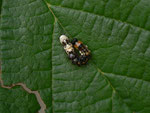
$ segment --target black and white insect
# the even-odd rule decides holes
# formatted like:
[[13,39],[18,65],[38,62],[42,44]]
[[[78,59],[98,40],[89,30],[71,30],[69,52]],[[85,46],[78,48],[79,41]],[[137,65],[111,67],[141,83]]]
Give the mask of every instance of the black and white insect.
[[[64,49],[66,52],[70,60],[71,58],[72,62],[72,63],[78,65],[78,66],[83,65],[87,63],[90,57],[90,51],[89,51],[87,46],[83,45],[83,44],[82,42],[77,40],[76,38],[71,41],[73,42],[70,42],[67,36],[63,35],[60,36],[60,41],[64,48]],[[75,49],[79,51],[79,55],[75,50]]]
[[70,59],[71,59],[73,64],[77,64],[78,65],[79,64],[80,66],[79,58],[77,54],[75,52],[74,48],[72,44],[69,40],[67,36],[63,35],[60,36],[60,41],[64,48],[64,49],[66,52],[69,58]]
[[74,59],[76,56],[76,54],[73,47],[72,42],[71,44],[67,36],[63,35],[60,36],[60,41],[64,48],[64,49],[66,52],[69,58],[70,59]]

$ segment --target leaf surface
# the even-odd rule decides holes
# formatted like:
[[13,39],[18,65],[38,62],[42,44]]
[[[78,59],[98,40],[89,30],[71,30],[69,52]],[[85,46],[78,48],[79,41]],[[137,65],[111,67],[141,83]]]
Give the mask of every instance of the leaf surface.
[[[46,112],[49,113],[99,113],[150,113],[150,59],[150,20],[149,16],[150,12],[150,4],[149,0],[125,0],[119,1],[109,0],[94,0],[96,1],[86,0],[29,0],[20,1],[16,0],[7,0],[3,2],[2,9],[2,18],[1,23],[2,30],[1,34],[2,38],[2,79],[6,85],[10,85],[13,83],[22,82],[26,84],[30,89],[39,91],[42,98],[47,106]],[[61,34],[66,34],[70,39],[74,37],[80,39],[83,43],[87,45],[92,52],[92,57],[87,66],[78,67],[72,64],[68,59],[58,39]]]
[[35,97],[35,95],[31,94],[29,94],[22,89],[23,88],[16,87],[10,90],[9,89],[5,89],[0,87],[0,113],[23,113],[21,112],[26,113],[36,113],[40,108],[40,107]]
[[35,90],[39,92],[49,111],[51,111],[51,104],[52,100],[51,95],[51,66],[52,68],[51,61],[51,49],[53,25],[54,19],[52,15],[49,11],[49,10],[43,1],[39,0],[4,0],[2,6],[1,30],[1,37],[2,65],[2,78],[4,82],[4,85],[9,85],[13,84],[20,83],[26,84],[27,87],[33,91]]

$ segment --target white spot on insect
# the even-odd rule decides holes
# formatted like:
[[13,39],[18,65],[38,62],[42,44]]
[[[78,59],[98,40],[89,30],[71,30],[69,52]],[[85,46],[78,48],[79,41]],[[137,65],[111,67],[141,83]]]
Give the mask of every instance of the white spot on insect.
[[60,39],[61,44],[65,41],[63,40],[68,40],[68,37],[64,35],[61,35],[59,39]]
[[74,47],[73,49],[72,44],[66,44],[68,45],[64,46],[65,51],[69,54],[69,52],[74,52]]
[[80,45],[80,43],[76,42],[75,44],[76,44],[78,48]]

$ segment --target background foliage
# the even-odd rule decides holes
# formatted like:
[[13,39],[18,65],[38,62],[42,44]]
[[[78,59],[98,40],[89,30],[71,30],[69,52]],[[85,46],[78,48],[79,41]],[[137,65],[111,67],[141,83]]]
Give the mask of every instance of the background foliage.
[[[2,78],[5,85],[9,85],[21,82],[25,84],[32,90],[37,90],[40,94],[47,107],[46,112],[49,113],[126,113],[150,113],[150,30],[150,0],[67,0],[2,0],[1,17],[1,28],[0,35],[1,39],[2,71]],[[40,109],[34,95],[29,94],[19,87],[16,87],[10,90],[0,88],[0,113],[27,113],[34,113]],[[75,37],[84,42],[92,52],[92,58],[86,66],[78,67],[72,64],[68,59],[58,39],[61,34],[65,34],[71,38]],[[31,97],[34,101],[29,100]]]

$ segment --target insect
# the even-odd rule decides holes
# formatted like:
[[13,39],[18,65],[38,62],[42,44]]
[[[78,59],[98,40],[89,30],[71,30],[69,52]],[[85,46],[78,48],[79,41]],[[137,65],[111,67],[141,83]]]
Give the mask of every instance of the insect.
[[73,44],[74,48],[75,48],[80,51],[78,52],[82,55],[79,56],[79,61],[80,59],[81,64],[86,64],[88,61],[90,57],[90,53],[91,53],[87,46],[85,45],[80,41],[78,39],[74,38],[71,42]]
[[79,67],[81,63],[80,62],[79,57],[75,52],[74,48],[72,44],[69,40],[67,36],[63,35],[60,36],[60,41],[64,48],[64,49],[66,52],[69,58],[70,59],[71,59],[73,64],[77,64]]
[[[83,45],[82,42],[77,40],[76,38],[71,41],[73,42],[70,42],[67,36],[63,35],[60,36],[60,41],[64,48],[64,49],[66,52],[70,60],[71,58],[72,62],[72,63],[78,65],[78,66],[83,65],[87,63],[90,57],[90,51],[89,51],[87,46]],[[78,52],[81,54],[79,54],[75,51],[75,49],[80,51]]]
[[69,58],[70,59],[74,59],[76,56],[76,54],[73,47],[72,42],[71,44],[67,36],[63,35],[60,36],[60,41],[64,48],[64,49],[66,52]]

